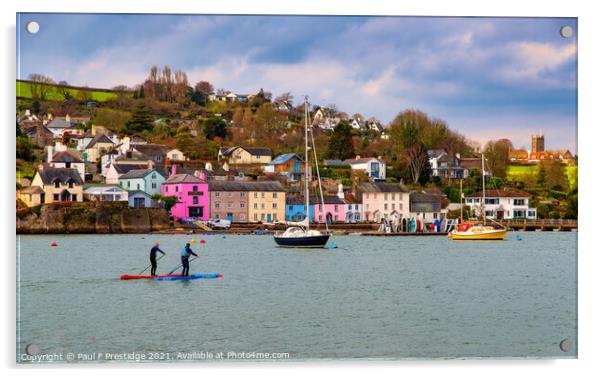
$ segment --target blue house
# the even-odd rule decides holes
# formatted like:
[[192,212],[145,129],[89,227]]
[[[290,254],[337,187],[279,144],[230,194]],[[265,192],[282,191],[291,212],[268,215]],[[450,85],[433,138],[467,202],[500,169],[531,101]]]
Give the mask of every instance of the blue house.
[[119,184],[123,189],[130,191],[142,191],[150,195],[157,194],[161,194],[161,184],[165,181],[165,177],[161,173],[154,169],[132,169],[118,178]]
[[156,203],[155,202],[150,195],[143,191],[140,190],[130,191],[128,197],[128,207],[139,208],[144,207],[146,208],[155,207]]
[[297,181],[302,179],[303,177],[305,167],[305,163],[301,157],[294,153],[286,153],[279,156],[272,160],[269,164],[265,165],[264,170],[267,173],[278,173],[287,176],[289,181]]
[[[302,221],[306,217],[305,204],[303,197],[286,197],[286,204],[285,215],[287,221]],[[309,220],[313,219],[314,213],[314,205],[313,201],[310,201],[310,213]]]

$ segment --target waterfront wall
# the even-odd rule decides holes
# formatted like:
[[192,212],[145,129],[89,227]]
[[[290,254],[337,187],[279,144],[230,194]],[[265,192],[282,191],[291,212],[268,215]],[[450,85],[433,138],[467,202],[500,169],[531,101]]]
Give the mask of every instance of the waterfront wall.
[[110,203],[106,202],[100,203],[85,202],[81,203],[72,203],[50,204],[29,208],[17,211],[16,222],[16,228],[17,234],[73,233],[145,233],[157,231],[164,231],[172,229],[172,224],[166,211],[159,208],[129,208],[126,203],[118,202]]

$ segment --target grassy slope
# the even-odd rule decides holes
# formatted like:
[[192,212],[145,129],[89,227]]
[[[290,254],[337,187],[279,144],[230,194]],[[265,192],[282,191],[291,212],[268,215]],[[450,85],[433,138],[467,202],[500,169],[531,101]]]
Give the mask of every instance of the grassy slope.
[[[90,92],[93,101],[103,102],[116,97],[116,94],[112,92],[107,92],[82,89],[81,90]],[[31,98],[30,84],[26,82],[22,82],[16,81],[16,96],[24,98]],[[52,90],[48,93],[47,98],[49,100],[62,100],[65,98],[55,90]],[[68,90],[74,98],[77,98],[77,92],[80,90],[72,89],[68,89]]]
[[[535,163],[534,165],[524,166],[509,166],[507,172],[508,178],[520,181],[523,178],[530,175],[535,176],[537,175],[537,166]],[[577,187],[577,178],[578,166],[566,166],[565,169],[567,176],[569,184],[571,190]]]

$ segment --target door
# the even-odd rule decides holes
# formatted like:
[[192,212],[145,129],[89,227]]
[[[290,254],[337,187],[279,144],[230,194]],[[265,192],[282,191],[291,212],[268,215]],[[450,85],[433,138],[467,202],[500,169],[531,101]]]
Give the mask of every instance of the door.
[[294,164],[294,171],[295,173],[299,173],[301,170],[301,165],[300,161],[295,161]]
[[271,222],[272,217],[270,213],[268,213],[267,216],[267,221],[268,223]]
[[134,207],[138,207],[137,208],[141,207],[145,207],[145,200],[144,198],[136,197],[134,199]]
[[502,220],[504,217],[504,211],[502,210],[498,210],[497,213],[497,218],[498,220]]
[[227,213],[227,220],[231,222],[233,221],[233,214],[231,213]]

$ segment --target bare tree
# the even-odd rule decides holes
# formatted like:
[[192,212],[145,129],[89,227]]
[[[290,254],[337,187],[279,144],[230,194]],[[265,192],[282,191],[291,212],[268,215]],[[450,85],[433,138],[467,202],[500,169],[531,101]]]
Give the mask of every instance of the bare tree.
[[54,80],[47,76],[40,74],[29,74],[28,78],[31,82],[30,84],[30,88],[32,99],[41,100],[45,100],[47,96],[52,89],[52,84],[54,84]]
[[58,86],[56,87],[56,91],[66,100],[70,99],[72,98],[72,94],[68,87],[66,86],[69,86],[68,82],[63,80],[58,82]]
[[423,184],[428,180],[430,171],[430,166],[427,152],[422,144],[417,144],[405,149],[404,156],[406,160],[407,160],[414,183],[418,183]]

